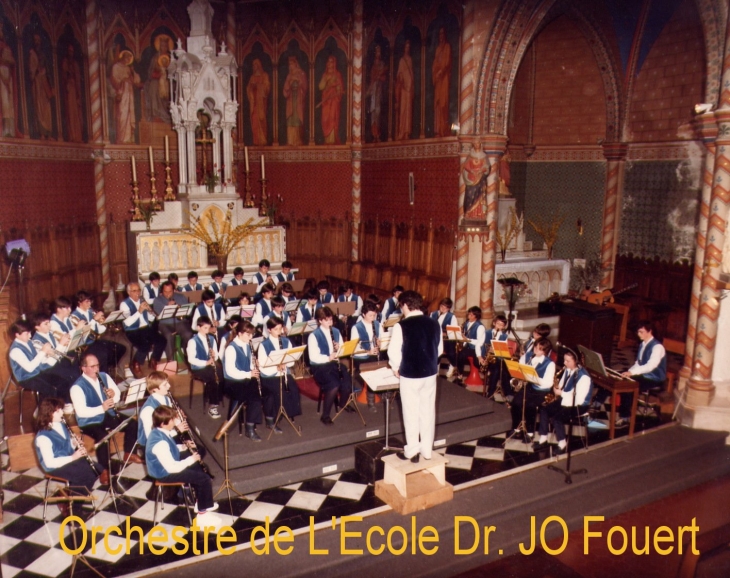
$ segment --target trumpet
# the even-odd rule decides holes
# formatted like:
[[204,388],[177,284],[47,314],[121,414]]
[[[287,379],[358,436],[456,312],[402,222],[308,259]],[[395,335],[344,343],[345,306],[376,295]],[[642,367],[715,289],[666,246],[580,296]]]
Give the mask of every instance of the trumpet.
[[[195,454],[199,455],[199,450],[189,427],[186,416],[175,399],[168,392],[168,396],[172,404],[174,410],[178,415],[178,417],[182,423],[188,425],[187,429],[181,428],[177,428],[182,438],[185,434],[191,450]],[[214,476],[206,464],[201,460],[199,461],[201,468],[209,477],[214,478]]]
[[[70,359],[70,357],[59,351],[55,349],[52,349],[46,354],[50,357],[58,362],[62,361],[64,359]],[[32,343],[37,352],[41,352],[44,346],[42,342],[38,340],[32,340]]]
[[100,474],[97,469],[96,465],[92,459],[89,455],[83,443],[82,439],[73,432],[66,421],[65,417],[61,417],[61,421],[64,425],[68,431],[69,435],[71,439],[76,445],[76,449],[81,449],[85,458],[94,472],[97,476]]

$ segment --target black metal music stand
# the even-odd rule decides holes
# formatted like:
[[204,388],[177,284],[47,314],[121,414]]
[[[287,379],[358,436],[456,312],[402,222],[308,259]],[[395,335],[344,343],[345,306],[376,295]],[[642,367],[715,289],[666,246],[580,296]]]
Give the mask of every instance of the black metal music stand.
[[574,389],[573,396],[573,402],[571,406],[571,417],[568,424],[567,443],[566,441],[567,449],[566,467],[565,470],[553,464],[548,465],[549,470],[555,471],[563,474],[565,479],[565,484],[572,484],[572,475],[588,474],[587,468],[582,468],[572,471],[571,470],[571,459],[572,451],[570,445],[570,441],[572,436],[574,421],[576,417],[575,412],[576,406],[575,404],[577,393]]

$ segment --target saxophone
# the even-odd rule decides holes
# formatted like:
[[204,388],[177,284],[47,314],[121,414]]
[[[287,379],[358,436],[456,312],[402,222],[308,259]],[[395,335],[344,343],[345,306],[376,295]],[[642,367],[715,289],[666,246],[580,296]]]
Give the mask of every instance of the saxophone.
[[[541,406],[546,406],[553,402],[558,396],[551,390],[549,393],[547,393]],[[564,372],[566,368],[564,367],[555,374],[553,388],[558,388],[561,379]]]

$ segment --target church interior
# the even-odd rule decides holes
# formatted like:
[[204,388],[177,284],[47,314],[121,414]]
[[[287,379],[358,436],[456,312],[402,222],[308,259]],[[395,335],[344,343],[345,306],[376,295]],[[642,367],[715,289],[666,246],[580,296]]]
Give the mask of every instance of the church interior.
[[[0,436],[0,564],[3,576],[114,576],[247,570],[256,575],[383,575],[402,570],[417,576],[478,576],[490,571],[512,576],[728,576],[730,364],[721,352],[730,346],[730,234],[730,5],[721,0],[0,0]],[[207,383],[195,374],[178,324],[150,354],[130,336],[130,288],[147,291],[152,277],[188,283],[196,305],[223,282],[232,290],[239,269],[253,301],[262,298],[268,267],[275,282],[291,282],[298,306],[323,286],[339,307],[355,296],[357,314],[345,307],[341,329],[349,334],[364,301],[387,306],[397,289],[418,292],[429,315],[448,301],[460,352],[469,347],[467,330],[474,315],[491,337],[492,319],[503,314],[512,353],[517,359],[536,328],[546,323],[555,360],[562,367],[564,352],[587,348],[594,393],[604,391],[566,441],[533,448],[526,432],[511,440],[509,380],[499,376],[496,396],[487,374],[508,365],[490,355],[441,359],[436,406],[436,452],[447,460],[444,483],[454,494],[442,503],[424,501],[404,512],[383,497],[383,451],[405,439],[401,402],[390,393],[365,401],[365,391],[330,429],[320,424],[320,386],[304,363],[294,366],[303,415],[259,431],[263,442],[221,431]],[[81,351],[106,343],[111,375],[122,390],[156,370],[165,372],[208,457],[221,518],[231,529],[234,550],[223,556],[214,536],[197,539],[205,553],[141,548],[152,527],[188,526],[189,511],[173,492],[158,513],[153,484],[142,463],[114,463],[111,483],[95,485],[88,502],[71,503],[83,522],[124,532],[124,519],[141,527],[132,552],[81,548],[73,556],[60,546],[64,535],[90,539],[93,532],[65,527],[62,507],[43,498],[48,486],[34,447],[34,424],[43,395],[22,386],[12,352],[20,320],[48,320],[67,301],[104,313],[93,346],[74,324],[80,351],[57,358],[80,374]],[[618,552],[619,535],[590,542],[586,516],[605,516],[607,524],[693,527],[670,555]],[[662,349],[664,373],[651,391],[623,389],[610,369],[630,373],[650,347],[642,338],[643,322]],[[533,556],[525,552],[532,517],[549,520]],[[439,533],[438,552],[416,545],[416,524]],[[271,551],[257,552],[256,527],[271,533]],[[616,415],[632,390],[630,427]],[[382,527],[383,556],[364,545]],[[345,554],[345,517],[359,517]],[[274,533],[290,538],[291,556],[274,544]],[[227,417],[233,400],[222,399],[220,412]],[[240,294],[217,295],[234,307]],[[497,526],[489,553],[487,526]]]

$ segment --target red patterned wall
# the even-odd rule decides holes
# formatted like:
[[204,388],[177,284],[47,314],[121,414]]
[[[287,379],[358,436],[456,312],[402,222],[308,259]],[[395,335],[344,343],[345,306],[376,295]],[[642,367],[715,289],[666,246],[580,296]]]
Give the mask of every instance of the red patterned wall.
[[93,162],[72,162],[68,161],[0,159],[1,204],[0,217],[0,226],[4,229],[20,226],[27,222],[29,226],[47,226],[53,224],[68,223],[95,222],[95,210]]
[[[458,176],[459,158],[406,159],[378,161],[370,160],[362,163],[362,208],[363,220],[377,216],[383,219],[394,218],[399,221],[408,221],[412,218],[416,224],[422,223],[426,224],[432,218],[434,225],[450,226],[456,222],[458,207]],[[413,172],[416,186],[414,206],[409,205],[408,192],[408,173]]]
[[[131,216],[130,210],[132,206],[132,185],[131,161],[114,161],[106,166],[104,170],[107,213],[112,216],[115,222],[130,220]],[[135,154],[140,199],[150,198],[150,191],[149,165],[145,151],[141,149],[140,154]],[[156,161],[155,168],[156,187],[160,200],[164,196],[165,180],[164,164]],[[171,174],[173,190],[177,193],[177,186],[178,180],[177,175],[178,169],[177,164],[171,164]]]

